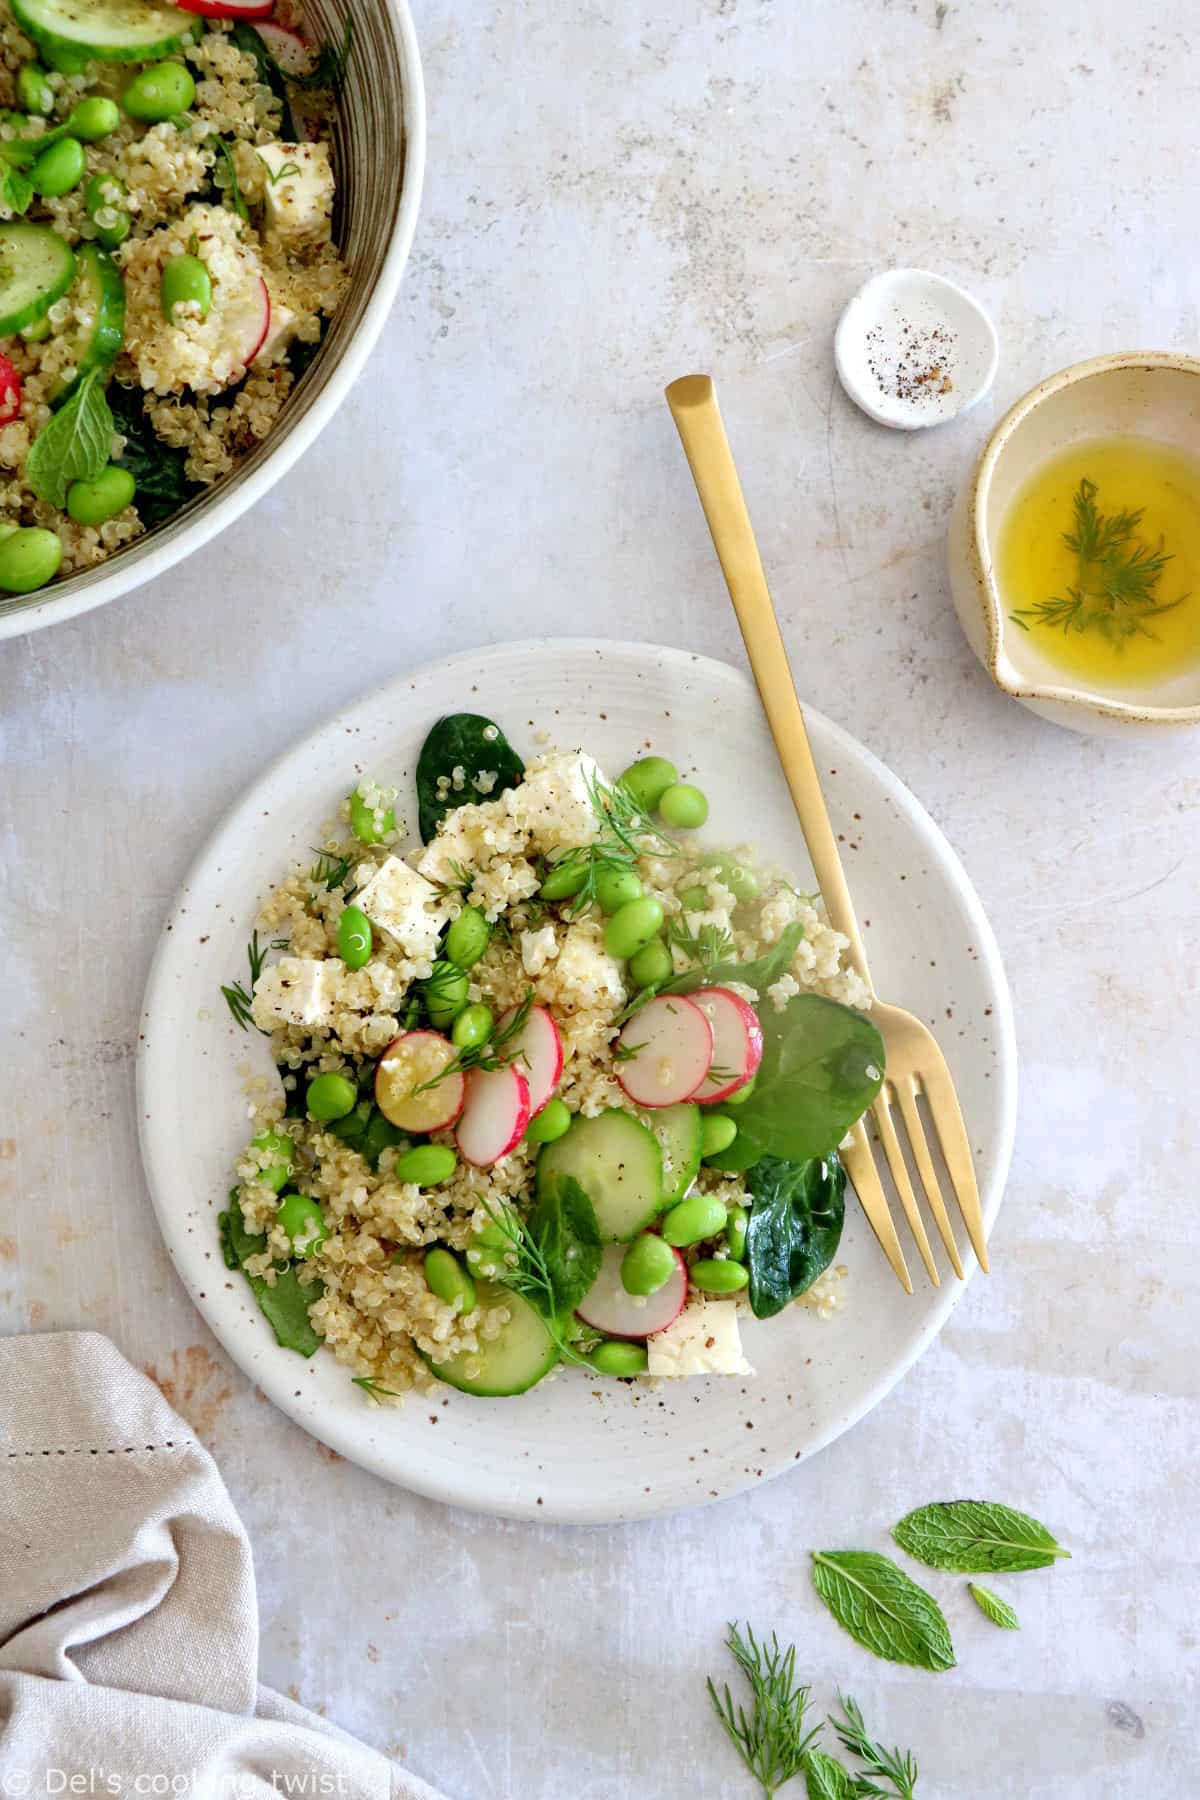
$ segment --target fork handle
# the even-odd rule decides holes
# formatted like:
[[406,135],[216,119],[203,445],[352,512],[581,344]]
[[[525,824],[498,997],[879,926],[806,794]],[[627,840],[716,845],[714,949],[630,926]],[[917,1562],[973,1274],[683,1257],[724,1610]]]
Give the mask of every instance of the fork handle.
[[674,381],[665,393],[685,451],[738,621],[752,670],[831,924],[849,939],[851,961],[870,989],[871,985],[865,953],[783,641],[711,377],[694,374]]

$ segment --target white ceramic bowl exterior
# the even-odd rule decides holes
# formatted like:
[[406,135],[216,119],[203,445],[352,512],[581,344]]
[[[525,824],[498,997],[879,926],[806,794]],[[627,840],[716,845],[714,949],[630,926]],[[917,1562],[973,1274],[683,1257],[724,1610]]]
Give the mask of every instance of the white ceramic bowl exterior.
[[[327,723],[254,784],[204,848],[175,901],[148,982],[137,1071],[143,1155],[160,1226],[177,1269],[219,1341],[278,1406],[339,1452],[393,1481],[436,1498],[510,1516],[583,1522],[629,1519],[709,1501],[773,1476],[830,1442],[878,1402],[934,1337],[965,1288],[955,1281],[905,1297],[848,1194],[843,1311],[828,1321],[799,1306],[770,1322],[749,1321],[743,1337],[758,1378],[665,1382],[657,1392],[568,1370],[519,1399],[485,1402],[448,1390],[412,1398],[403,1410],[372,1408],[329,1352],[307,1361],[277,1347],[243,1280],[222,1267],[216,1223],[247,1128],[243,1071],[248,1061],[269,1070],[265,1039],[235,1029],[218,988],[245,969],[245,946],[258,906],[292,861],[311,861],[311,845],[361,771],[396,784],[411,825],[413,767],[427,728],[442,714],[470,707],[496,718],[527,757],[539,752],[538,730],[563,747],[587,746],[613,775],[650,743],[703,783],[713,808],[704,840],[732,846],[753,839],[769,859],[809,880],[807,856],[751,682],[728,666],[656,646],[546,641],[472,652],[399,680]],[[985,1216],[994,1221],[1009,1161],[1015,1109],[1015,1054],[1007,990],[991,930],[963,870],[932,822],[905,788],[845,732],[812,713],[809,722],[836,829],[846,833],[851,879],[879,989],[933,1024],[943,1040],[976,1149]]]
[[345,0],[306,0],[306,15],[315,34],[340,43],[351,10],[357,27],[334,134],[342,187],[339,197],[340,237],[351,271],[350,287],[318,355],[291,396],[273,433],[233,474],[190,503],[179,515],[103,564],[28,596],[0,595],[0,639],[23,634],[98,607],[164,572],[211,540],[265,494],[315,441],[359,376],[392,307],[411,246],[423,183],[425,156],[425,106],[419,49],[407,0],[379,0],[365,13]]

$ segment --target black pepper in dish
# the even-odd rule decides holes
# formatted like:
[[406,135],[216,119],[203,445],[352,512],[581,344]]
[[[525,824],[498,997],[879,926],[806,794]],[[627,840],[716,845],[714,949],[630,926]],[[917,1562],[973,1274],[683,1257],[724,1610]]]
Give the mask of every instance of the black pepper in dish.
[[882,392],[890,398],[912,403],[933,403],[953,390],[952,366],[957,335],[943,324],[923,325],[900,314],[894,331],[888,332],[881,326],[874,326],[866,334],[868,368]]

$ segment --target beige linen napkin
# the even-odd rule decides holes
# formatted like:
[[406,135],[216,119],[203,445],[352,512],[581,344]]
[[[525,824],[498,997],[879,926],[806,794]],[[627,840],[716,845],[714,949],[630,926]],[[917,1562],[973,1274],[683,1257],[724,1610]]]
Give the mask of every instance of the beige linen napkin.
[[154,1387],[99,1333],[72,1332],[0,1339],[0,1796],[55,1794],[245,1797],[338,1795],[357,1800],[439,1800],[432,1789],[327,1722],[257,1684],[258,1626],[254,1577],[248,1539],[210,1456]]

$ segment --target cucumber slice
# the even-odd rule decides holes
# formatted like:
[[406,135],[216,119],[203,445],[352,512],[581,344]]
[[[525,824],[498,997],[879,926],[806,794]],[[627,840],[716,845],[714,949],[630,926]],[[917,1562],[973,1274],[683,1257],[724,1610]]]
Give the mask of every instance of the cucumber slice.
[[193,17],[183,26],[179,7],[154,0],[10,0],[16,21],[37,41],[44,51],[66,56],[69,61],[82,57],[116,61],[152,61],[180,50],[198,36],[198,23]]
[[612,1109],[592,1119],[577,1115],[567,1134],[542,1148],[537,1165],[538,1195],[546,1194],[557,1177],[570,1176],[577,1180],[593,1202],[603,1242],[625,1242],[639,1234],[657,1215],[663,1206],[663,1158],[655,1134],[627,1112]]
[[36,322],[69,288],[75,275],[76,261],[73,251],[61,237],[47,226],[22,222],[0,225],[0,336],[6,336]]
[[663,1161],[663,1178],[662,1209],[666,1210],[684,1197],[699,1172],[702,1148],[702,1115],[698,1104],[686,1102],[667,1107],[648,1109],[637,1114],[641,1121],[657,1137]]
[[89,328],[74,325],[75,352],[72,358],[77,370],[75,377],[52,395],[54,405],[62,403],[74,393],[85,376],[94,369],[110,370],[115,361],[124,340],[125,292],[122,277],[111,256],[99,246],[89,243],[81,248],[77,257],[77,298],[86,305],[94,321]]
[[[506,1397],[521,1394],[536,1385],[558,1361],[559,1351],[539,1313],[523,1297],[494,1284],[478,1284],[478,1297],[485,1306],[504,1304],[513,1315],[496,1339],[483,1343],[477,1353],[461,1353],[440,1364],[424,1355],[431,1372],[439,1379],[461,1391],[481,1397]],[[479,1364],[478,1374],[467,1374],[468,1364]]]

